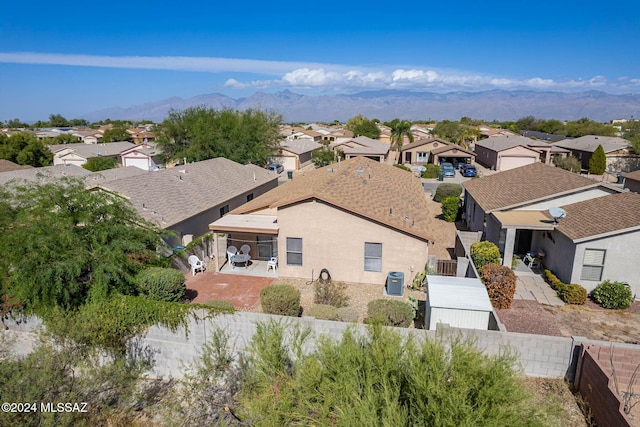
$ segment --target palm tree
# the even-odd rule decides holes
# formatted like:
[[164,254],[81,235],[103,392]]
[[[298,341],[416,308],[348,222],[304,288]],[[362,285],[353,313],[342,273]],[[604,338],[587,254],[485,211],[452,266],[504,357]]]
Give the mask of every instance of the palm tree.
[[399,151],[402,147],[404,140],[405,135],[411,143],[414,140],[413,135],[411,132],[411,122],[404,120],[393,120],[391,127],[391,148]]

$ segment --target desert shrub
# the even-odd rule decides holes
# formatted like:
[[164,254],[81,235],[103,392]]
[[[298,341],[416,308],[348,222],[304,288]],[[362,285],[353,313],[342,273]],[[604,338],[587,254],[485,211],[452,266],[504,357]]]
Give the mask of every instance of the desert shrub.
[[433,197],[433,200],[437,202],[442,202],[446,198],[451,197],[455,197],[459,198],[462,193],[462,187],[460,184],[450,183],[443,183],[439,184]]
[[170,268],[154,267],[150,267],[138,273],[135,280],[138,292],[150,299],[158,301],[175,302],[181,301],[184,297],[186,290],[184,275],[178,270]]
[[493,306],[497,309],[506,309],[510,308],[512,303],[515,292],[517,279],[513,271],[509,267],[495,264],[487,264],[481,269],[481,274],[490,299]]
[[88,159],[86,163],[82,165],[82,167],[92,172],[96,172],[116,168],[118,165],[118,159],[111,157],[94,157]]
[[281,284],[277,284],[263,288],[260,293],[260,299],[262,308],[264,313],[298,317],[301,313],[300,298],[300,291],[289,285]]
[[558,167],[562,169],[571,171],[572,172],[577,172],[581,171],[582,167],[581,161],[577,158],[573,156],[569,156],[563,157],[559,156],[555,156],[553,159],[553,163]]
[[442,214],[445,221],[450,222],[455,222],[458,217],[460,209],[460,201],[459,197],[453,196],[446,198],[442,200]]
[[339,320],[343,322],[354,323],[358,323],[359,316],[357,311],[348,307],[341,307],[337,308],[336,312]]
[[555,274],[550,270],[546,269],[545,272],[545,278],[548,284],[555,290],[559,293],[563,291],[567,285],[563,282],[559,280]]
[[310,307],[308,311],[305,313],[307,316],[314,317],[318,319],[329,320],[340,320],[337,312],[337,308],[333,306],[324,304],[315,304]]
[[586,303],[587,296],[587,292],[585,288],[577,284],[569,284],[565,285],[562,291],[558,292],[558,295],[566,304],[583,305]]
[[424,165],[426,170],[422,173],[421,177],[424,178],[437,178],[441,171],[441,169],[439,165],[429,164],[425,164],[427,165]]
[[633,296],[630,288],[627,284],[620,282],[613,282],[609,280],[605,280],[596,287],[591,293],[592,298],[601,306],[608,309],[625,309],[629,307],[633,301]]
[[234,306],[231,302],[223,300],[208,300],[203,304],[214,309],[222,311],[231,311],[231,312],[235,311],[235,307]]
[[314,304],[324,304],[333,306],[337,308],[346,306],[348,302],[348,297],[346,294],[346,284],[343,282],[339,282],[331,280],[325,281],[319,280],[315,282],[314,289],[315,293],[314,300]]
[[367,316],[365,319],[365,323],[372,324],[379,324],[387,326],[408,327],[413,319],[413,311],[410,305],[402,301],[386,299],[379,299],[369,302],[367,308]]
[[490,264],[500,264],[500,253],[498,247],[494,243],[487,241],[483,241],[481,242],[476,242],[472,244],[470,250],[472,259],[475,265],[477,270],[480,271],[485,265]]
[[411,172],[412,171],[411,168],[408,167],[402,164],[395,164],[394,166],[400,169]]

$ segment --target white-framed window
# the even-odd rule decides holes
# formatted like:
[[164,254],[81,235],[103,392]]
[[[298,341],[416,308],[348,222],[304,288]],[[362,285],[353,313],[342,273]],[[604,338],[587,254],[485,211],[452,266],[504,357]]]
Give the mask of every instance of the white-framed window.
[[597,281],[601,281],[605,260],[606,250],[602,249],[585,249],[583,261],[583,265],[581,275],[581,280]]
[[429,158],[429,152],[417,152],[416,155],[416,162],[418,162],[427,163]]
[[365,242],[364,251],[364,271],[378,272],[382,272],[382,243],[375,243]]
[[286,247],[287,265],[302,266],[302,238],[294,238],[286,237]]

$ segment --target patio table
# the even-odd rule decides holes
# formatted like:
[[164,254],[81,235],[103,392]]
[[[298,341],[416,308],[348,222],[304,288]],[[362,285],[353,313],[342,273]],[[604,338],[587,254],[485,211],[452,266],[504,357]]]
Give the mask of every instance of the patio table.
[[247,267],[248,269],[248,264],[251,258],[250,255],[246,254],[238,254],[233,257],[232,267],[235,268],[235,264],[238,263],[244,263],[246,269]]

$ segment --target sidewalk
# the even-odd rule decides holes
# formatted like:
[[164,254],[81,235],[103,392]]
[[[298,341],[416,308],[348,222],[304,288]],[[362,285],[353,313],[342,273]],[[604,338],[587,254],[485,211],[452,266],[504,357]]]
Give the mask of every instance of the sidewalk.
[[552,306],[563,306],[564,302],[558,297],[556,291],[551,288],[544,280],[541,275],[539,275],[533,272],[515,271],[517,277],[516,290],[514,297],[514,299],[528,300],[536,301],[541,304]]

